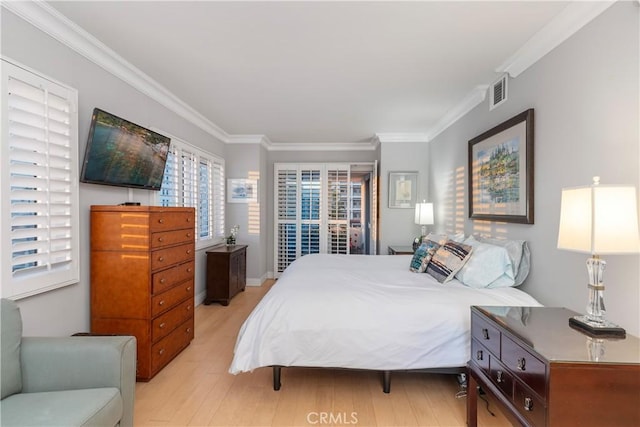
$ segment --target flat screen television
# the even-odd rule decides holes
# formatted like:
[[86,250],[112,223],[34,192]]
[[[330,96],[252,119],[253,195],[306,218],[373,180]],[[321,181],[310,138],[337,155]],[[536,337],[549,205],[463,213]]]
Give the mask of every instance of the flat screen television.
[[160,190],[162,184],[165,166],[170,147],[170,138],[140,126],[95,107],[93,113],[81,175],[80,182],[155,190]]

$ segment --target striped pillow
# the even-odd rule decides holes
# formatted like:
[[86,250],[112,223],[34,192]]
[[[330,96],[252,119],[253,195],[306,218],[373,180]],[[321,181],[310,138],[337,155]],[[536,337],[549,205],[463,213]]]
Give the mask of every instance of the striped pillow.
[[461,269],[469,258],[473,249],[472,246],[449,240],[444,245],[440,246],[431,259],[426,271],[428,273],[441,283],[445,283],[453,278],[457,272]]

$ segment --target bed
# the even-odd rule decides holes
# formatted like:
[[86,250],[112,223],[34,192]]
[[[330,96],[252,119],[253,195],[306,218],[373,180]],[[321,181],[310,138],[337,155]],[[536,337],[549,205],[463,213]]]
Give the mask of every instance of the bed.
[[229,373],[236,374],[264,367],[274,367],[274,389],[280,389],[280,367],[313,367],[363,369],[383,372],[385,393],[389,391],[389,372],[398,370],[454,369],[466,366],[470,351],[470,305],[516,306],[540,306],[534,298],[514,287],[486,288],[472,288],[455,279],[442,284],[429,274],[408,271],[412,255],[341,255],[313,254],[301,257],[289,266],[248,317],[239,332]]

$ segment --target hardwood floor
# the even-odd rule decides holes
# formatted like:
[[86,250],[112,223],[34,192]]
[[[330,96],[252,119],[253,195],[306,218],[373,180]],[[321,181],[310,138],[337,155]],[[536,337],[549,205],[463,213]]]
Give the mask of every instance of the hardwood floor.
[[[195,337],[190,346],[148,383],[136,383],[135,421],[136,426],[315,426],[343,425],[360,426],[465,426],[466,398],[455,398],[458,388],[456,376],[418,373],[392,373],[390,394],[382,393],[380,373],[362,371],[291,368],[282,370],[282,390],[275,392],[272,388],[271,368],[264,368],[235,376],[228,373],[238,330],[247,316],[274,282],[269,282],[260,287],[249,287],[233,299],[227,308],[217,304],[197,306],[195,312]],[[480,402],[478,413],[480,426],[510,426],[493,401],[490,407],[496,416],[491,416],[485,409],[484,403]]]

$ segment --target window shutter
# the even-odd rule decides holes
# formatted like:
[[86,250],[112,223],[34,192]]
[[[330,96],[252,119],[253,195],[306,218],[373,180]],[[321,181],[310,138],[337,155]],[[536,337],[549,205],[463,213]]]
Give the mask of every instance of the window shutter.
[[286,267],[297,258],[297,237],[298,195],[298,173],[297,169],[278,169],[276,164],[276,223],[277,227],[276,236],[276,257],[275,266],[277,274],[283,272]]
[[11,248],[2,252],[2,297],[17,297],[26,296],[74,283],[79,280],[78,245],[78,231],[77,112],[75,107],[77,100],[77,92],[3,60],[3,86],[7,88],[3,95],[3,101],[2,192],[3,237],[2,248]]
[[330,166],[327,172],[327,207],[328,245],[327,252],[335,254],[347,254],[349,247],[349,226],[348,222],[350,210],[349,207],[349,189],[350,185],[349,170]]
[[213,237],[218,238],[223,238],[225,235],[225,168],[224,163],[216,160],[213,163],[213,193],[214,205],[213,209],[214,213]]

